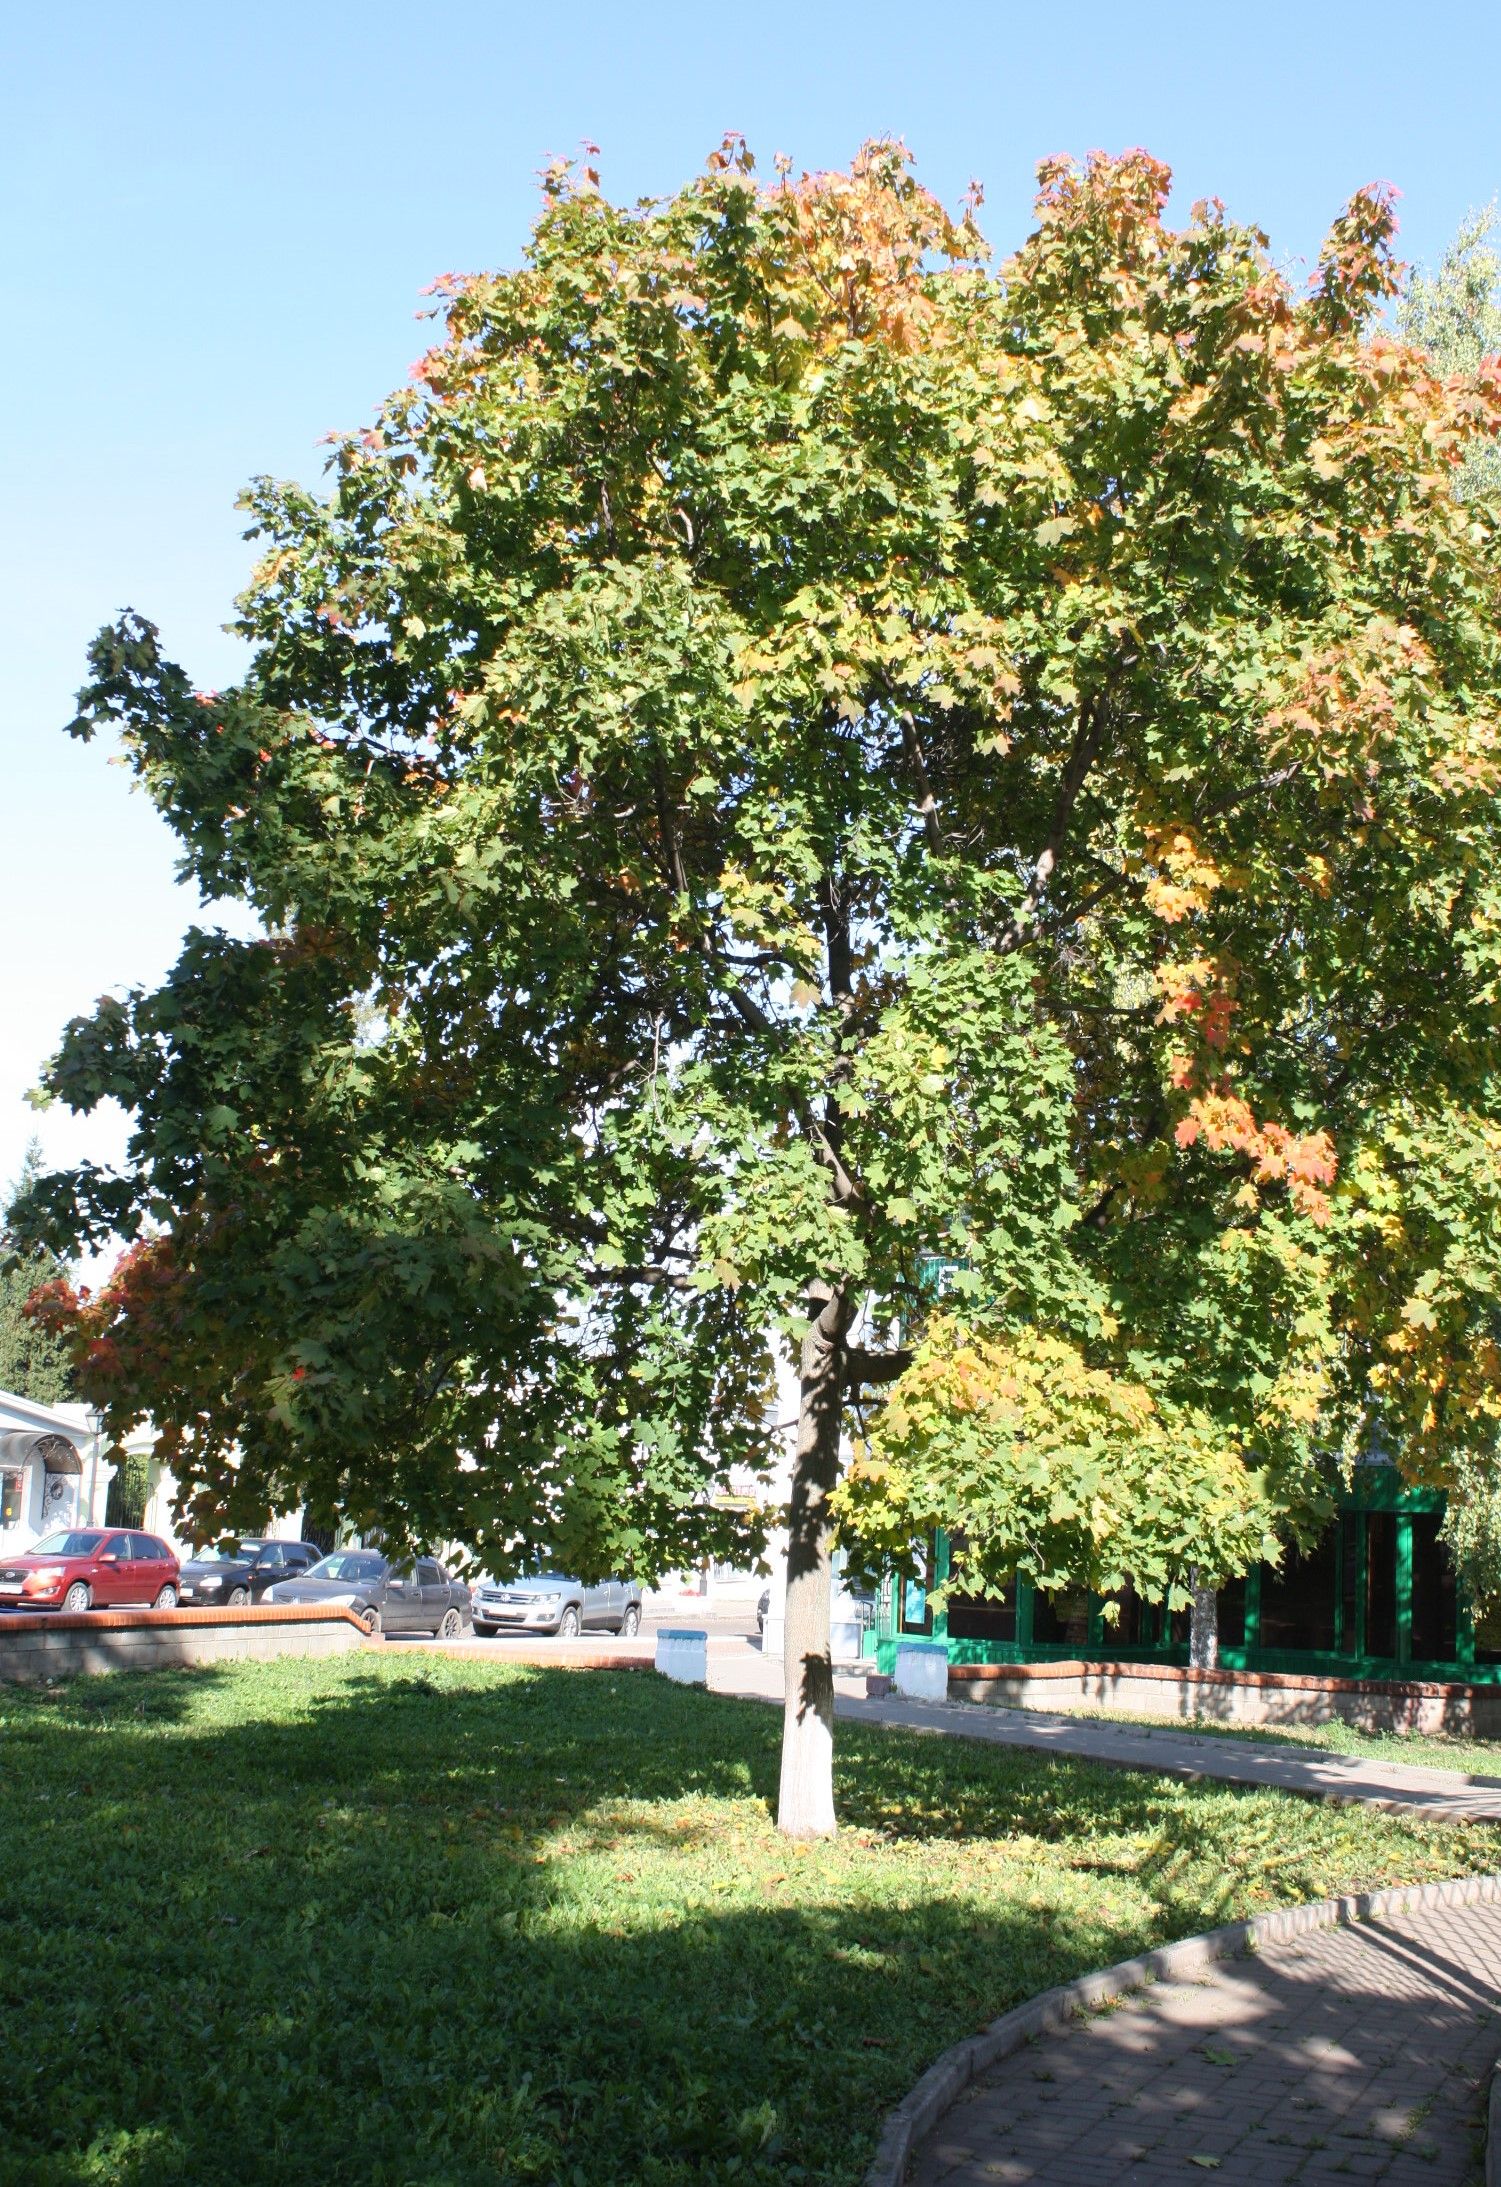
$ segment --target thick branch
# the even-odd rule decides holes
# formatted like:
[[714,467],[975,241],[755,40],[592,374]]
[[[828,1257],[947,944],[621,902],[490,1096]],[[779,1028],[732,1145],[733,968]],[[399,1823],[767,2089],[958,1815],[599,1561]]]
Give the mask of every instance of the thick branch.
[[1000,953],[1010,953],[1028,939],[1039,908],[1061,858],[1079,797],[1104,738],[1110,715],[1102,693],[1086,703],[1081,712],[1056,799],[1047,841],[1040,852],[1023,907],[998,942]]
[[942,853],[945,848],[945,838],[937,800],[931,784],[924,753],[914,725],[909,719],[904,719],[902,727],[903,742],[915,774],[918,788],[918,806],[929,847],[935,853]]
[[908,1348],[885,1353],[876,1353],[862,1347],[848,1346],[844,1358],[844,1378],[847,1389],[887,1384],[899,1378],[911,1363],[914,1354]]

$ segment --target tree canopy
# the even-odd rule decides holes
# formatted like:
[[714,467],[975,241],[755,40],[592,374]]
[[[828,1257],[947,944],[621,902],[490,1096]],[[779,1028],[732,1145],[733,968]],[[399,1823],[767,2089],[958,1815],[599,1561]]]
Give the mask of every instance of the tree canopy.
[[44,1167],[40,1144],[35,1138],[27,1146],[21,1170],[6,1197],[0,1234],[0,1389],[45,1405],[69,1401],[75,1395],[72,1349],[64,1333],[27,1313],[28,1300],[40,1287],[67,1282],[67,1271],[58,1256],[42,1247],[13,1252],[8,1230],[12,1211],[41,1175]]
[[241,610],[253,664],[234,691],[197,692],[133,615],[98,640],[75,731],[116,724],[200,887],[256,906],[264,940],[194,934],[167,983],[72,1024],[48,1082],[75,1106],[117,1097],[138,1119],[127,1170],[46,1179],[28,1201],[39,1236],[138,1239],[101,1296],[53,1298],[116,1431],[149,1410],[203,1525],[293,1498],[419,1539],[453,1534],[504,1557],[539,1539],[582,1567],[661,1564],[730,1535],[706,1484],[768,1452],[768,1344],[799,1356],[784,1820],[826,1829],[827,1655],[827,1547],[834,1509],[869,1550],[902,1553],[934,1522],[963,1527],[967,1577],[1180,1590],[1192,1568],[1228,1574],[1320,1512],[1338,1462],[1376,1430],[1425,1479],[1492,1467],[1498,1410],[1496,1192],[1498,533],[1491,507],[1455,496],[1456,473],[1501,425],[1495,361],[1452,372],[1374,325],[1397,286],[1388,195],[1362,191],[1335,222],[1307,295],[1293,294],[1260,235],[1211,201],[1167,226],[1168,171],[1144,153],[1043,163],[1034,233],[991,268],[971,204],[951,217],[919,186],[899,145],[870,145],[848,172],[759,182],[737,139],[670,201],[615,207],[591,170],[556,169],[523,266],[438,283],[439,339],[369,429],[336,442],[328,495],[259,481],[248,502],[264,554]]

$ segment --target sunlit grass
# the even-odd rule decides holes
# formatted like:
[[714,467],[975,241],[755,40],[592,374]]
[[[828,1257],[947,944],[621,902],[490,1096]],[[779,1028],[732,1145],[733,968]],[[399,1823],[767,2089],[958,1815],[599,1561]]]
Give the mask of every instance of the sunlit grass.
[[1178,1733],[1263,1744],[1313,1748],[1350,1757],[1447,1770],[1501,1784],[1501,1740],[1488,1740],[1458,1733],[1366,1732],[1344,1723],[1243,1725],[1199,1717],[1156,1716],[1109,1705],[1082,1706],[1049,1704],[1039,1712],[1166,1733]]
[[764,1706],[673,1688],[648,1675],[529,1670],[391,1650],[377,1655],[80,1681],[49,1696],[0,1688],[0,1951],[22,2040],[7,2047],[0,2181],[144,2186],[217,2177],[435,2187],[856,2183],[869,2160],[882,2116],[940,2049],[1025,1995],[1150,1944],[1273,1904],[1496,1865],[1494,1837],[961,1742],[841,1725],[838,1841],[799,1850],[773,1830],[778,1721]]

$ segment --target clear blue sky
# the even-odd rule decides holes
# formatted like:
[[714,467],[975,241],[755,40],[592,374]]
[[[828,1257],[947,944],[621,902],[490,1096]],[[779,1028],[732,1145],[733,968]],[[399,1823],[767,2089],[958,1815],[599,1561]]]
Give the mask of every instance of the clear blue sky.
[[21,1100],[66,1019],[104,990],[160,976],[197,904],[172,881],[172,841],[105,752],[61,737],[90,634],[127,604],[149,615],[199,684],[232,679],[237,652],[220,628],[248,564],[233,499],[254,472],[316,477],[326,430],[361,422],[426,343],[411,314],[436,272],[515,262],[534,208],[534,173],[549,154],[597,141],[607,190],[624,198],[673,188],[730,127],[745,130],[765,166],[780,148],[801,167],[841,164],[868,134],[904,135],[927,181],[953,202],[973,174],[986,184],[985,227],[1002,248],[1025,233],[1037,158],[1142,143],[1174,166],[1182,205],[1211,193],[1268,229],[1278,259],[1307,258],[1349,192],[1377,176],[1401,187],[1404,255],[1433,258],[1466,210],[1501,187],[1501,8],[1489,0],[1432,6],[1269,0],[1255,6],[959,0],[942,7],[820,0],[760,7],[576,0],[570,5],[255,0],[239,8],[56,1],[11,9],[0,43],[5,455],[0,466],[0,781],[5,786],[0,890],[0,1181],[13,1174],[33,1127],[54,1159],[115,1150],[119,1123],[33,1117]]

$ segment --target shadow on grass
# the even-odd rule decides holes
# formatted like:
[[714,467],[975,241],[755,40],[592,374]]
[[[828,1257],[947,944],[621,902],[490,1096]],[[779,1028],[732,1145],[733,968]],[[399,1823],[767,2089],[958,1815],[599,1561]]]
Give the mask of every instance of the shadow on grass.
[[[643,1677],[404,1660],[392,1657],[114,1676],[43,1694],[0,1693],[0,1954],[25,2042],[10,2047],[0,2108],[0,2181],[47,2187],[154,2187],[235,2172],[259,2182],[667,2187],[844,2187],[861,2177],[884,2113],[940,2049],[1025,1994],[1231,1912],[1258,1845],[1295,1899],[1328,1889],[1351,1821],[1219,1787],[1187,1787],[1003,1749],[841,1726],[838,1844],[798,1851],[769,1827],[780,1725],[774,1711]],[[1382,1821],[1383,1844],[1419,1848],[1422,1835]],[[1450,1869],[1468,1865],[1461,1833],[1443,1840]]]

